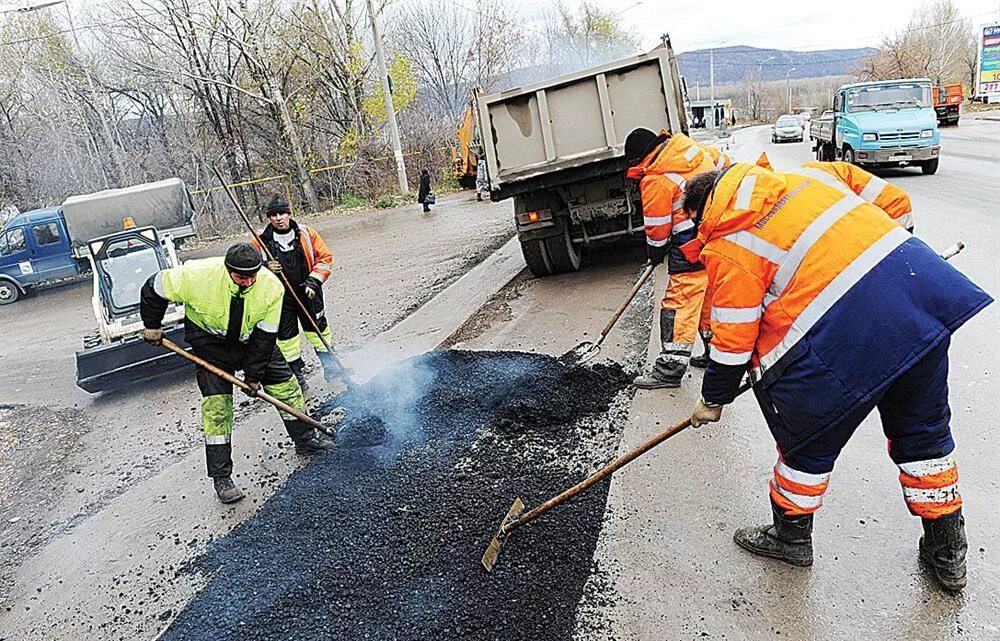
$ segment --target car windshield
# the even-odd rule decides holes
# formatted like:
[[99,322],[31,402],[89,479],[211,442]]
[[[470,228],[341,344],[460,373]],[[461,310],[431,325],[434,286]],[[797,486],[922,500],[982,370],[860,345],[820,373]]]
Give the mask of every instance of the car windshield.
[[110,291],[113,306],[120,309],[138,305],[141,287],[150,276],[158,272],[161,268],[157,252],[152,246],[133,239],[121,239],[111,243],[107,249],[105,258],[100,260],[101,272]]
[[779,126],[798,126],[799,124],[798,119],[789,117],[791,118],[782,118],[778,119],[777,124]]
[[893,85],[883,85],[858,88],[848,92],[848,105],[849,111],[865,111],[889,108],[922,107],[930,107],[930,86],[913,83],[900,83]]

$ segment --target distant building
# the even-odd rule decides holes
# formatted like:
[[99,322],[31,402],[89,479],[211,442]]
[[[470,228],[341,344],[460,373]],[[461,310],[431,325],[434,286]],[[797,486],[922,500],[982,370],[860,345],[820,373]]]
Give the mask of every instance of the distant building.
[[731,99],[716,99],[714,100],[697,100],[691,101],[690,105],[692,116],[691,129],[716,129],[730,126],[735,124]]

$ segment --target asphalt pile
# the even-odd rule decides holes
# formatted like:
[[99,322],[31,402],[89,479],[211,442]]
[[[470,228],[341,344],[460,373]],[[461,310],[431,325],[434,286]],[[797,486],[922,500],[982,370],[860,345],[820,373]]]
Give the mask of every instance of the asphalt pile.
[[251,519],[209,545],[188,570],[204,574],[208,584],[176,617],[162,640],[253,640],[388,639],[570,640],[575,611],[590,573],[607,494],[607,481],[512,535],[492,575],[480,565],[481,555],[515,496],[534,506],[582,479],[595,452],[612,453],[621,430],[608,419],[610,407],[628,396],[629,378],[617,364],[572,368],[548,356],[511,352],[438,351],[392,366],[365,385],[328,402],[320,411],[342,405],[348,417],[340,427],[340,448],[316,458],[295,473]]

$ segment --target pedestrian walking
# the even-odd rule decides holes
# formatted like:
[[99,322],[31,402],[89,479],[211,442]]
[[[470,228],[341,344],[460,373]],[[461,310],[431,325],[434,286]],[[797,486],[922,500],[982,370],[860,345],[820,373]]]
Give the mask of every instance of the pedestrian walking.
[[[263,270],[259,251],[247,242],[231,245],[225,256],[187,261],[181,266],[159,271],[147,280],[141,291],[140,314],[144,326],[143,339],[152,344],[161,344],[164,337],[162,322],[169,303],[183,304],[185,313],[185,338],[195,355],[229,373],[242,370],[245,382],[254,390],[260,389],[298,410],[303,407],[302,391],[276,344],[284,287],[270,271]],[[232,480],[233,465],[231,439],[233,428],[233,385],[203,368],[197,368],[196,379],[202,395],[201,412],[208,476],[212,479],[219,499],[224,503],[238,502],[244,495]],[[333,448],[333,441],[293,416],[279,413],[298,453],[310,454]]]
[[628,167],[626,178],[639,183],[646,237],[647,258],[650,264],[659,265],[667,259],[669,274],[669,284],[664,294],[659,315],[661,349],[651,371],[636,378],[634,384],[642,389],[675,388],[680,386],[689,363],[699,365],[691,359],[696,336],[701,333],[707,355],[709,343],[707,308],[703,306],[706,295],[707,279],[704,268],[697,260],[689,261],[680,251],[680,246],[693,238],[694,225],[681,206],[684,186],[692,177],[728,163],[728,157],[717,149],[708,150],[683,134],[672,135],[664,130],[658,135],[647,129],[637,128],[626,137],[625,154]]
[[814,514],[823,502],[837,457],[860,423],[877,407],[891,458],[899,468],[903,497],[911,513],[921,518],[924,533],[919,543],[919,555],[945,590],[961,590],[966,584],[966,540],[948,401],[948,351],[951,334],[993,300],[928,247],[882,210],[846,188],[803,174],[777,173],[750,164],[737,164],[722,172],[714,171],[695,176],[685,187],[684,207],[696,225],[697,236],[682,248],[689,260],[700,260],[705,266],[712,295],[711,322],[713,348],[691,424],[696,427],[719,420],[724,406],[732,402],[747,371],[762,413],[777,444],[778,454],[769,489],[772,523],[735,531],[735,543],[753,553],[805,567],[813,563],[812,531]]
[[418,203],[422,204],[424,212],[430,212],[430,205],[435,202],[431,191],[429,170],[425,167],[421,169],[419,180],[419,186],[417,200]]
[[[292,217],[287,199],[279,193],[275,193],[268,202],[264,211],[268,224],[259,236],[274,260],[267,263],[267,268],[276,274],[283,274],[291,288],[284,291],[277,341],[278,346],[303,389],[308,390],[304,370],[300,324],[304,331],[306,339],[313,348],[322,366],[325,380],[332,381],[343,375],[333,354],[327,349],[326,344],[332,345],[332,334],[326,314],[322,288],[330,276],[333,260],[331,251],[321,235],[312,227],[298,224]],[[263,260],[267,260],[267,254],[254,238],[253,243],[260,252]],[[306,310],[299,306],[300,301]]]

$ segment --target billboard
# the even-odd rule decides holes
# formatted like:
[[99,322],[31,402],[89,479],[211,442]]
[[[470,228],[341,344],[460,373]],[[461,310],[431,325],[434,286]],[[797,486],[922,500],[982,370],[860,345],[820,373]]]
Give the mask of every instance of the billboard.
[[982,98],[993,95],[996,99],[1000,99],[1000,24],[983,26],[980,41],[977,86],[975,92],[977,97]]

